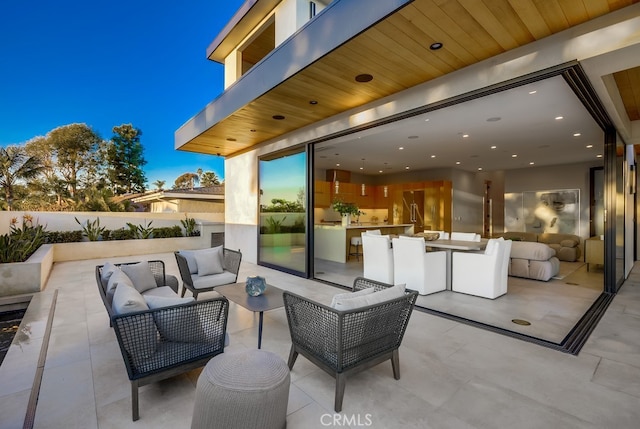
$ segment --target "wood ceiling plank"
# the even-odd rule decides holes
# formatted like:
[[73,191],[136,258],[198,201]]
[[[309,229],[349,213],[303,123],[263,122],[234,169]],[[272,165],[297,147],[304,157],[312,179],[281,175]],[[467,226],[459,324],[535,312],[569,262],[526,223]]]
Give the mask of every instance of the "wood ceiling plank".
[[509,0],[510,5],[518,15],[520,19],[525,25],[531,34],[536,40],[551,35],[551,31],[538,9],[532,0]]
[[518,42],[516,40],[494,14],[483,0],[458,0],[459,2],[468,12],[492,37],[501,47],[505,51],[512,49],[518,46]]
[[485,0],[484,2],[487,7],[495,17],[504,27],[508,32],[516,41],[519,46],[532,42],[536,40],[529,31],[527,27],[513,8],[508,0]]
[[458,23],[461,27],[465,29],[467,36],[464,40],[475,40],[480,46],[479,52],[484,59],[504,51],[500,45],[460,3],[458,0],[444,0],[439,6],[450,18]]
[[561,31],[569,27],[569,24],[559,3],[555,0],[534,0],[535,4],[550,30],[554,33]]
[[570,26],[574,26],[580,23],[587,21],[589,18],[589,16],[583,2],[576,0],[558,0],[561,8]]
[[587,12],[589,19],[592,19],[610,12],[609,3],[607,0],[583,0],[584,6]]

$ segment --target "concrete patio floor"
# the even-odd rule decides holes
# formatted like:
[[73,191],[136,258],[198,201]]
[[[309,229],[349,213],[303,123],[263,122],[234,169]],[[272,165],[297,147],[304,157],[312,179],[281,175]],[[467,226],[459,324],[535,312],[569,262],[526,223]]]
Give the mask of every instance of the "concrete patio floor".
[[[348,378],[342,414],[336,418],[333,412],[334,380],[300,355],[292,372],[287,422],[288,429],[337,427],[406,428],[637,428],[640,420],[640,265],[636,268],[577,357],[414,310],[400,353],[401,379],[394,381],[390,361]],[[140,388],[140,421],[131,421],[130,386],[115,337],[95,284],[94,267],[105,259],[56,263],[44,292],[35,297],[26,317],[31,331],[23,342],[14,342],[0,370],[0,428],[22,428],[51,297],[58,290],[57,302],[34,423],[35,428],[190,428],[198,371]],[[328,303],[338,289],[248,263],[242,263],[239,280],[251,275],[263,275],[273,285]],[[257,316],[231,302],[228,329],[232,341],[226,352],[257,347]],[[266,312],[262,348],[287,359],[290,345],[289,334],[284,309]],[[147,259],[164,259],[169,275],[179,273],[172,253],[112,259],[113,262]]]

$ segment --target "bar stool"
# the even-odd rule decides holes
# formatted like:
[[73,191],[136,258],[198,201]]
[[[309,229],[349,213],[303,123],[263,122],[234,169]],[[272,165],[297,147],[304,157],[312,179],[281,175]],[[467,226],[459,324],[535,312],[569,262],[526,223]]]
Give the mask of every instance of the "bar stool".
[[362,245],[362,238],[359,236],[355,236],[351,238],[350,243],[350,249],[351,251],[351,247],[355,246],[355,252],[351,252],[350,251],[349,256],[356,256],[356,257],[359,262],[359,257],[360,255],[361,257],[362,253],[360,250]]

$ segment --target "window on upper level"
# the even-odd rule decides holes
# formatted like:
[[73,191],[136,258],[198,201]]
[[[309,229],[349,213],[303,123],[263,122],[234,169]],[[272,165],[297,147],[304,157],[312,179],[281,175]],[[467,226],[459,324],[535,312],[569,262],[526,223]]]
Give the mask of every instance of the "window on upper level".
[[275,48],[275,20],[273,16],[271,19],[266,22],[260,30],[256,32],[240,51],[241,57],[241,75],[243,75],[269,53]]

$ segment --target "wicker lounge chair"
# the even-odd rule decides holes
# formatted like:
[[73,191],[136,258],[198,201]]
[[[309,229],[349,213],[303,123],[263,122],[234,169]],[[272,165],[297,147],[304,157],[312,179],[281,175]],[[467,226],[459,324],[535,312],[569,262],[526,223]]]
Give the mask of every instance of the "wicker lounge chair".
[[197,299],[198,293],[212,291],[215,287],[236,282],[242,257],[241,252],[225,248],[223,250],[223,260],[222,267],[224,271],[217,274],[202,274],[202,270],[198,269],[195,272],[185,255],[186,251],[180,251],[174,252],[175,256],[183,283],[181,294],[183,298],[187,289],[192,292],[194,298]]
[[[391,360],[395,380],[400,378],[399,355],[398,351],[418,294],[414,291],[408,292],[402,297],[356,309],[343,311],[334,309],[290,292],[283,292],[285,306],[292,342],[288,365],[291,370],[299,353],[336,379],[336,386],[334,407],[336,412],[341,412],[347,376],[369,368],[387,360]],[[357,278],[354,282],[353,291],[373,287],[378,291],[393,286],[364,278]]]

